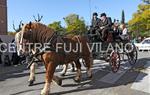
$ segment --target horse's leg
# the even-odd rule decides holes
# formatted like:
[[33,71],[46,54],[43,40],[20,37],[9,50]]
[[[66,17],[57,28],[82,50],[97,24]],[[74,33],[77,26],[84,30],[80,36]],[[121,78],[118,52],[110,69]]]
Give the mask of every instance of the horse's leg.
[[91,56],[91,58],[87,57],[85,57],[83,62],[85,62],[82,64],[86,64],[86,68],[88,77],[91,78],[92,78],[92,72],[91,68],[93,64],[93,60]]
[[75,66],[74,61],[71,65],[71,71],[74,72],[75,72]]
[[37,63],[33,63],[30,67],[30,72],[29,81],[28,79],[29,85],[27,86],[32,86],[35,80],[35,64]]
[[58,85],[61,86],[62,84],[62,79],[59,77],[54,75],[53,77],[53,81]]
[[77,69],[77,74],[74,80],[76,82],[80,82],[81,80],[81,65],[79,61],[79,59],[75,62]]
[[61,76],[65,76],[66,72],[67,72],[68,64],[64,64],[63,67],[63,69],[61,73]]
[[[29,81],[28,79],[29,85],[27,86],[32,86],[35,80],[35,69],[36,63],[33,63],[30,67],[30,72]],[[32,48],[32,53],[35,54],[35,52]],[[27,56],[28,58],[29,61],[29,56]]]
[[57,66],[53,63],[55,62],[51,62],[47,63],[46,67],[47,65],[46,70],[45,83],[44,87],[41,92],[41,95],[48,95],[50,91],[50,85],[52,81],[53,77],[56,67]]

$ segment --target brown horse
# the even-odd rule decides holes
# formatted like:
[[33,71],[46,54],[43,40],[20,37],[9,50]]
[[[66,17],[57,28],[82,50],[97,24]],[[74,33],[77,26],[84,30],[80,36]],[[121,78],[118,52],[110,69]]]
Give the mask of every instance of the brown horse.
[[[42,53],[42,59],[44,63],[46,70],[45,80],[45,84],[43,89],[41,92],[42,95],[48,95],[48,94],[50,90],[50,84],[52,80],[55,70],[57,65],[62,64],[66,64],[70,63],[74,61],[76,65],[77,69],[77,75],[75,78],[76,81],[80,81],[81,77],[81,65],[79,61],[80,58],[83,58],[87,68],[88,77],[92,77],[91,67],[93,61],[91,52],[89,51],[88,42],[87,38],[85,37],[79,36],[75,36],[71,38],[70,37],[66,37],[60,38],[55,32],[55,31],[40,23],[32,23],[30,22],[29,24],[25,24],[22,29],[23,37],[28,43],[34,43],[32,44],[38,43],[42,44],[43,47],[46,42],[47,43],[50,43],[49,50],[40,51],[44,53]],[[70,46],[72,47],[70,51]],[[61,47],[59,46],[60,44],[61,46]],[[45,48],[41,49],[43,50]]]

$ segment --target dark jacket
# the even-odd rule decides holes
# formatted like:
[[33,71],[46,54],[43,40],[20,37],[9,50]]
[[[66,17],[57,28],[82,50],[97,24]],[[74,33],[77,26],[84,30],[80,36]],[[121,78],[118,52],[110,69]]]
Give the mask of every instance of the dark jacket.
[[98,27],[98,25],[100,21],[100,19],[98,17],[96,20],[92,19],[92,23],[91,27],[94,28]]
[[99,27],[111,28],[112,24],[111,18],[107,17],[105,21],[104,22],[102,21],[99,22]]

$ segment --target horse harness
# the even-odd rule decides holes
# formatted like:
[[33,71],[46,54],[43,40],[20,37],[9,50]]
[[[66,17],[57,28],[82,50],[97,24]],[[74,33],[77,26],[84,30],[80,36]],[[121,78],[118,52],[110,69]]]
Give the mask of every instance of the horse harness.
[[[30,57],[32,59],[29,63],[28,65],[27,68],[30,68],[31,65],[35,62],[42,62],[43,60],[40,60],[39,58],[36,57],[41,56],[45,53],[44,47],[42,47],[42,51],[36,51],[35,54],[32,53]],[[54,46],[54,43],[56,41],[56,43],[58,38],[61,39],[64,42],[63,39],[59,35],[58,36],[56,32],[55,33],[53,33],[53,35],[47,41],[49,43],[49,48],[48,48],[49,51],[53,51],[53,52],[56,52],[56,50]],[[66,53],[65,52],[60,52],[60,51],[58,53],[65,56],[66,57]],[[29,39],[30,41],[31,39]],[[31,38],[31,37],[30,37]]]

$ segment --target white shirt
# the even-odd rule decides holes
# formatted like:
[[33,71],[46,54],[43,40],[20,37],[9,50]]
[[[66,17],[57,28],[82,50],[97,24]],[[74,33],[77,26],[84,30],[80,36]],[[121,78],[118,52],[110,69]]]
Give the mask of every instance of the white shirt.
[[127,35],[128,33],[128,32],[127,28],[124,28],[122,32],[122,35]]

